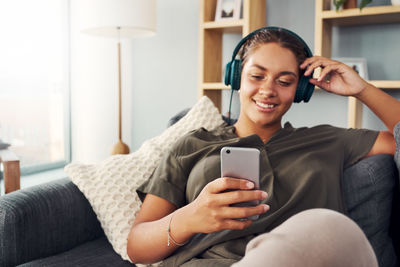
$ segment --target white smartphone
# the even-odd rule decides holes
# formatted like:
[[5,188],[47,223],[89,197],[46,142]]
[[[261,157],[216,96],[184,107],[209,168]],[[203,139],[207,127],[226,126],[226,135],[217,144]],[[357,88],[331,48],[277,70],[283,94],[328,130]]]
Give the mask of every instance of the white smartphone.
[[[254,183],[254,189],[259,189],[260,160],[260,151],[254,148],[234,147],[223,147],[220,152],[221,164],[221,177],[228,177],[245,179],[250,181]],[[255,206],[259,204],[259,201],[255,200],[256,201],[243,202],[232,205],[237,206],[243,207],[250,206]],[[250,219],[254,220],[258,219],[258,215],[254,216],[251,216]]]

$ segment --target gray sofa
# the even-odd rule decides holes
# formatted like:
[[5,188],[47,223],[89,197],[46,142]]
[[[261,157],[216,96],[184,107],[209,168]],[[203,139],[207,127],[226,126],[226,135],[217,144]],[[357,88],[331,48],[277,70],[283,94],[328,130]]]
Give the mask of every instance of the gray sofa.
[[[113,250],[104,233],[89,203],[81,192],[67,177],[56,181],[14,192],[0,197],[0,267],[17,266],[135,266],[130,263],[121,259]],[[399,226],[400,203],[398,182],[399,175],[392,155],[379,155],[365,159],[345,170],[343,185],[344,196],[349,216],[359,224],[366,234],[374,248],[381,266],[396,266],[396,252],[399,256],[400,241]],[[400,123],[396,129],[397,147],[400,148]],[[399,165],[399,153],[394,157]]]

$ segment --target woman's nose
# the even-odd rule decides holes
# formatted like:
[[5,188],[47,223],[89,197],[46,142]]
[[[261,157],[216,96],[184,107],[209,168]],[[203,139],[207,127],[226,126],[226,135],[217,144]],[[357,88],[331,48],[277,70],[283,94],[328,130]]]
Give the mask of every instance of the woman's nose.
[[273,82],[268,79],[261,85],[258,91],[259,94],[265,97],[271,97],[276,96],[276,90],[275,90]]

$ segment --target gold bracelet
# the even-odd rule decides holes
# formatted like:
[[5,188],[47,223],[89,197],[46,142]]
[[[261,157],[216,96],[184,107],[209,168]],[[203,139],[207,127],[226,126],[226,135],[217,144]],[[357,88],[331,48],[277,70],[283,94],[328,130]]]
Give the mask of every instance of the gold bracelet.
[[171,228],[170,230],[171,223],[173,216],[173,214],[172,214],[170,219],[167,231],[168,243],[167,242],[168,247],[172,244],[170,243],[172,240],[172,243],[178,246],[183,246],[188,243],[189,240],[183,243],[179,243],[174,240],[171,235]]

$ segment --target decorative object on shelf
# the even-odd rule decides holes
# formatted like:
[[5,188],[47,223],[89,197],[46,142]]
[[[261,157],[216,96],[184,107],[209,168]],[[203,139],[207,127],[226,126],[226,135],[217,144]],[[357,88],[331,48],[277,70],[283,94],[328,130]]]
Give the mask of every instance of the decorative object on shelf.
[[118,94],[119,100],[118,109],[119,107],[118,125],[119,141],[113,148],[111,154],[129,154],[129,148],[122,140],[122,111],[121,104],[122,100],[121,93],[121,38],[126,38],[130,39],[148,37],[154,35],[156,31],[156,0],[105,0],[87,0],[82,3],[87,4],[86,10],[91,11],[84,17],[83,30],[84,33],[100,36],[109,37],[114,37],[118,39],[117,47],[118,57]]
[[[357,8],[357,0],[333,0],[333,4],[335,7],[337,12],[338,11],[342,8],[345,9],[353,8]],[[372,2],[372,0],[361,0],[360,7],[359,7],[361,11],[365,6],[366,6]]]
[[216,10],[215,19],[216,21],[220,20],[233,19],[240,19],[241,12],[242,6],[242,0],[218,0]]
[[367,62],[365,58],[335,58],[333,59],[342,62],[351,67],[365,80],[369,80],[368,72],[367,67]]

